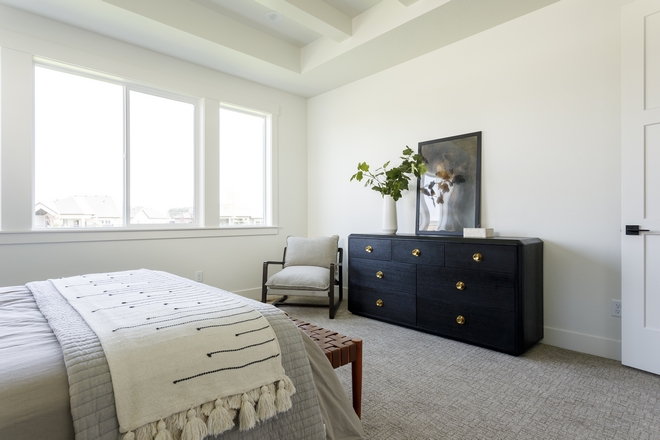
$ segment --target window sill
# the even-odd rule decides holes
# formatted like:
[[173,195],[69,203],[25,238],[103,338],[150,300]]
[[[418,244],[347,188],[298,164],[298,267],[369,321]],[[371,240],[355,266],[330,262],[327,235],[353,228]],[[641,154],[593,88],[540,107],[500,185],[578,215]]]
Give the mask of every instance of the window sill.
[[276,235],[280,229],[276,226],[259,226],[237,227],[231,227],[175,229],[101,229],[97,228],[89,229],[57,229],[14,232],[0,232],[0,245],[59,243],[117,241],[188,239],[222,237]]

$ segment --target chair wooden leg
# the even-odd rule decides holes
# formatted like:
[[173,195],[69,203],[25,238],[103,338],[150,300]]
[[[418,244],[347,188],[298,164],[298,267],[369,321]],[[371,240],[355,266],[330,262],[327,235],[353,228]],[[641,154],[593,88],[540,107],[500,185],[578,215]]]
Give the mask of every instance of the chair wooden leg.
[[335,265],[331,263],[329,273],[328,293],[329,301],[329,319],[334,319],[336,312],[334,297],[335,273]]
[[265,303],[267,302],[267,288],[266,284],[268,273],[268,263],[264,261],[263,265],[262,284],[262,302]]
[[330,319],[334,319],[337,312],[341,304],[341,300],[334,304],[336,305],[330,307],[329,317]]
[[[271,305],[276,306],[277,306],[284,303],[288,298],[288,296],[287,295],[283,295],[283,296],[271,303]],[[298,304],[289,303],[289,305],[296,305]]]
[[331,290],[329,292],[329,319],[334,319],[335,316],[341,304],[343,299],[343,295],[341,291],[340,291],[338,300],[339,301],[335,302],[334,291],[334,285]]
[[334,302],[334,287],[331,287],[328,294],[329,296],[329,319],[334,319],[334,316],[336,312]]

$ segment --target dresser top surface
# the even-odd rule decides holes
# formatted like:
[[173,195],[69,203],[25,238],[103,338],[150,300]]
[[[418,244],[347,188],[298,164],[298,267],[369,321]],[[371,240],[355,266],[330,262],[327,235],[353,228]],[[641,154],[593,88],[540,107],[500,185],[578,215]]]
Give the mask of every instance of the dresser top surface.
[[528,245],[543,242],[539,238],[527,237],[503,237],[479,238],[466,238],[461,236],[439,235],[421,235],[401,233],[397,234],[367,233],[354,233],[349,235],[349,239],[353,238],[358,239],[363,238],[397,240],[413,240],[432,241],[464,243],[484,244],[515,245]]

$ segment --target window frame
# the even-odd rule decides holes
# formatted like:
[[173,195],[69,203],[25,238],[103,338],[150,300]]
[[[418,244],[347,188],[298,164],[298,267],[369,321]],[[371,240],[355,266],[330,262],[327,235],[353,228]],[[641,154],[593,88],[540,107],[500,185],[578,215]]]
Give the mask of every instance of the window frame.
[[[200,196],[202,183],[199,178],[201,157],[200,153],[202,146],[200,140],[200,132],[201,126],[199,106],[201,99],[137,84],[132,84],[124,87],[124,183],[124,193],[123,214],[124,228],[131,229],[160,229],[168,227],[175,228],[196,228],[203,227],[204,222],[200,215],[203,211],[200,207],[200,203],[203,203]],[[194,222],[186,224],[130,224],[130,168],[131,164],[130,120],[130,95],[131,91],[191,104],[193,105],[194,122],[193,135],[193,181],[193,200],[194,204],[193,208]]]
[[[199,178],[201,166],[201,153],[200,131],[202,123],[200,117],[202,113],[199,108],[201,99],[193,96],[124,79],[114,76],[56,62],[34,58],[33,73],[39,67],[121,86],[123,95],[123,177],[123,203],[119,208],[122,214],[122,226],[77,227],[73,226],[54,228],[37,227],[34,212],[32,214],[31,231],[42,231],[71,230],[79,231],[96,230],[129,230],[174,229],[199,228],[204,226],[200,206],[203,202],[200,196],[202,183]],[[131,160],[130,151],[130,95],[131,91],[186,103],[193,105],[194,122],[193,135],[193,152],[194,222],[187,224],[130,224],[130,164]],[[36,143],[33,139],[33,170],[32,187],[33,211],[34,211],[36,186],[35,180]],[[36,118],[33,118],[33,126],[36,130]],[[36,114],[36,110],[33,103],[33,110]]]
[[[12,114],[3,113],[2,130],[4,143],[0,143],[0,152],[4,163],[0,172],[0,186],[5,188],[0,196],[0,245],[73,243],[92,242],[188,239],[279,235],[278,148],[280,104],[247,94],[238,94],[216,81],[198,81],[164,71],[138,67],[113,58],[85,59],[69,54],[56,58],[2,47],[0,70],[3,80],[0,84],[0,96],[4,104],[12,103]],[[174,229],[168,227],[143,229],[122,227],[72,228],[33,228],[35,203],[34,192],[34,64],[54,69],[113,82],[117,81],[138,85],[147,84],[159,90],[174,90],[188,96],[201,96],[197,110],[200,127],[198,133],[200,145],[197,176],[198,192],[199,225],[193,228],[187,225]],[[218,167],[217,162],[219,146],[218,115],[220,103],[270,115],[271,126],[268,135],[270,161],[267,180],[271,225],[219,226],[218,185]]]
[[[263,223],[261,224],[238,224],[222,225],[220,215],[218,215],[218,223],[219,227],[224,228],[238,227],[247,228],[272,227],[274,225],[273,204],[274,191],[273,164],[273,132],[272,125],[273,116],[271,113],[252,109],[232,104],[221,102],[219,106],[218,121],[220,125],[220,110],[224,109],[248,115],[260,117],[264,119],[263,160],[263,167],[262,171],[263,175]],[[221,146],[219,142],[218,149],[218,157],[220,156]],[[218,204],[222,203],[219,193]],[[220,171],[218,171],[219,180],[221,178]],[[220,159],[217,164],[220,166]]]

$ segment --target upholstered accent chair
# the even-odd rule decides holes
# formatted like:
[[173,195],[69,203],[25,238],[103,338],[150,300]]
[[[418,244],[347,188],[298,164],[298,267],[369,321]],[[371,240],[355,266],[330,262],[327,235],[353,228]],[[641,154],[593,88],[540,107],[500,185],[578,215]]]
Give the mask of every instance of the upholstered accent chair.
[[[267,302],[269,294],[282,296],[272,304],[277,305],[283,304],[290,296],[328,296],[329,318],[333,319],[343,299],[342,276],[343,249],[338,246],[339,237],[334,235],[329,237],[308,238],[289,236],[284,251],[282,261],[264,261],[263,266],[262,291],[262,302]],[[289,305],[310,306],[327,306],[323,304],[305,302],[285,302]],[[281,265],[282,270],[269,277],[269,265]],[[335,286],[338,286],[338,300],[335,299]]]

